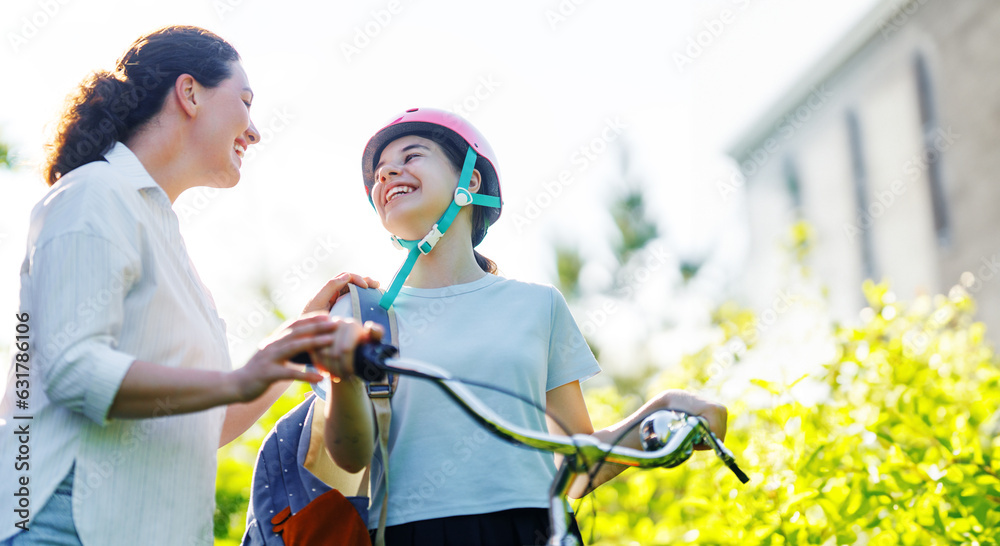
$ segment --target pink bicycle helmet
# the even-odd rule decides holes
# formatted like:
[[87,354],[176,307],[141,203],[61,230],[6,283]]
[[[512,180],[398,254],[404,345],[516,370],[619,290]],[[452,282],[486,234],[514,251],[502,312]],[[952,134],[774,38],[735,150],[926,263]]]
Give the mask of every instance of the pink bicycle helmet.
[[[500,186],[500,177],[495,153],[485,137],[471,124],[459,115],[444,110],[425,108],[412,108],[397,116],[378,131],[366,144],[363,155],[362,165],[365,188],[370,202],[372,201],[371,191],[375,183],[374,174],[375,166],[384,148],[393,141],[401,137],[416,133],[428,135],[431,140],[450,142],[463,156],[470,145],[478,155],[475,166],[481,176],[481,184],[480,194],[495,196],[502,201]],[[473,230],[473,246],[478,245],[485,235],[486,229],[499,218],[502,209],[476,205],[476,211],[483,215],[485,221],[482,230]]]

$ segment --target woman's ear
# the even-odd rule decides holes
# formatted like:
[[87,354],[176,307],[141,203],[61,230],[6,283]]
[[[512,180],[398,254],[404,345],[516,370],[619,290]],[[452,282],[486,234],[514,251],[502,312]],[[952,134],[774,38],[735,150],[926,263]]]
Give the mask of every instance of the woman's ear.
[[469,188],[470,192],[474,193],[478,193],[481,187],[481,175],[478,169],[474,169],[471,176],[469,184]]
[[181,110],[191,117],[195,116],[198,104],[198,97],[201,87],[191,74],[181,74],[175,81],[173,95]]

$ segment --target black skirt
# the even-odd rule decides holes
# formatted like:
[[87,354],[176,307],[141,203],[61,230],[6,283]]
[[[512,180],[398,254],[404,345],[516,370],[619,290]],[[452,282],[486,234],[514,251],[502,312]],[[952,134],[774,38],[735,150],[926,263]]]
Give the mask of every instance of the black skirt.
[[[549,518],[547,509],[535,508],[521,508],[483,514],[457,516],[425,520],[386,527],[386,546],[427,546],[431,545],[454,546],[544,546],[549,538]],[[582,536],[574,518],[570,531],[583,544]],[[370,531],[374,542],[375,531]]]

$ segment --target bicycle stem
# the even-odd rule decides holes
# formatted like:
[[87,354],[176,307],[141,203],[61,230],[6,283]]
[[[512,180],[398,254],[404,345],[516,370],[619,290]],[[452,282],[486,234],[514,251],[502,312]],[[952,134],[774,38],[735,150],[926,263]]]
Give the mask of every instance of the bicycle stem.
[[549,508],[550,534],[549,546],[580,546],[576,538],[569,531],[569,515],[571,511],[568,499],[568,491],[572,485],[575,474],[569,468],[575,464],[570,459],[575,459],[575,455],[567,455],[563,460],[558,469],[550,489],[550,504]]

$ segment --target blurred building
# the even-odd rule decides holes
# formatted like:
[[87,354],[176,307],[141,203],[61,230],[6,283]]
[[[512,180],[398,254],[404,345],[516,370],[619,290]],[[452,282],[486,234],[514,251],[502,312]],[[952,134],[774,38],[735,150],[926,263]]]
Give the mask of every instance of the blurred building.
[[882,1],[779,101],[738,137],[728,150],[741,171],[720,185],[721,191],[746,191],[752,243],[751,260],[746,269],[745,288],[751,303],[761,309],[772,302],[790,258],[780,247],[794,221],[802,218],[815,229],[815,245],[807,260],[827,287],[836,319],[854,319],[863,303],[860,287],[864,278],[888,279],[902,300],[920,293],[944,293],[963,280],[978,301],[980,318],[988,325],[993,341],[1000,340],[1000,154],[1000,52],[1000,3],[986,0],[953,1]]

